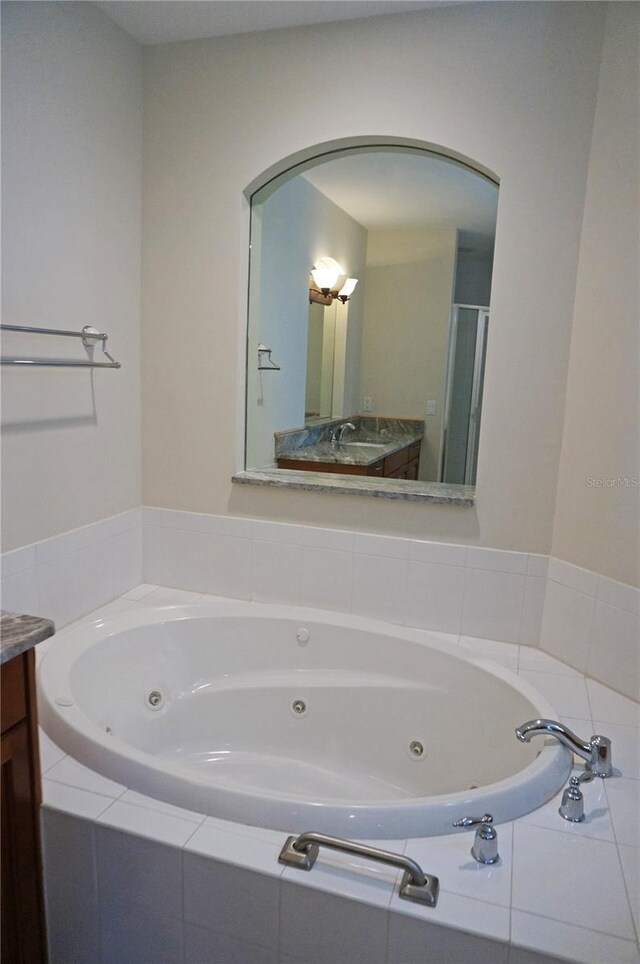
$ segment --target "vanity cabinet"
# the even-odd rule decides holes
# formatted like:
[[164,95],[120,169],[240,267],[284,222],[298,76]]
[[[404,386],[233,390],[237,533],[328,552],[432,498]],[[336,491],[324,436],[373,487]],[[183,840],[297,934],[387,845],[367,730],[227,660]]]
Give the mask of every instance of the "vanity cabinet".
[[326,462],[288,458],[278,458],[277,463],[279,469],[292,469],[300,471],[326,472],[328,473],[411,480],[417,480],[421,445],[421,441],[414,441],[387,456],[368,464],[359,464],[335,462]]
[[1,908],[1,959],[4,964],[43,964],[47,961],[39,821],[41,790],[37,726],[35,678],[35,652],[31,649],[4,663],[0,671],[1,699],[1,866],[2,889]]
[[418,480],[418,472],[421,443],[416,441],[397,452],[384,459],[383,477],[412,480]]

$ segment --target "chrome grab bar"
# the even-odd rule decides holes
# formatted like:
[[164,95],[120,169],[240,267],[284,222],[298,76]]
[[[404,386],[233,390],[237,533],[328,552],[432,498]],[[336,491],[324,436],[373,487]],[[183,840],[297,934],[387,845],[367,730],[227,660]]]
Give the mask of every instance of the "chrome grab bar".
[[422,903],[435,907],[437,903],[439,888],[439,878],[424,873],[418,863],[408,857],[345,839],[330,836],[315,832],[304,832],[297,836],[293,835],[287,838],[278,858],[279,862],[308,871],[313,868],[321,846],[334,850],[363,857],[404,870],[399,887],[399,896],[404,899]]

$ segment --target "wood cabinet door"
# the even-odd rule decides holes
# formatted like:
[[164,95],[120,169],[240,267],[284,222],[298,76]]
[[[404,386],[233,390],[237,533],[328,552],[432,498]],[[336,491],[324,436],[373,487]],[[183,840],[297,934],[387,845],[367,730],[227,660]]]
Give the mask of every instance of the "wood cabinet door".
[[1,951],[3,964],[44,964],[46,956],[43,922],[37,799],[32,759],[29,722],[25,719],[2,734],[1,757],[1,824],[2,932]]
[[408,466],[405,464],[398,468],[385,477],[396,479],[407,479]]
[[418,480],[419,460],[417,457],[408,463],[407,470],[407,479],[412,480]]

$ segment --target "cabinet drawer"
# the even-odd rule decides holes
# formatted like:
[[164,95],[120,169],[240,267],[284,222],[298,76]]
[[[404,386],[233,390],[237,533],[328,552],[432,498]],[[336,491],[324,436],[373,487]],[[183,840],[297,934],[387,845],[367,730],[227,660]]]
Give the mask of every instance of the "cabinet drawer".
[[421,442],[417,442],[412,444],[409,449],[409,461],[419,458],[421,446]]
[[383,476],[384,472],[384,460],[380,460],[379,462],[375,463],[368,468],[367,473],[368,476]]
[[1,701],[1,729],[3,733],[24,718],[27,712],[25,689],[25,658],[21,654],[3,665],[0,671]]

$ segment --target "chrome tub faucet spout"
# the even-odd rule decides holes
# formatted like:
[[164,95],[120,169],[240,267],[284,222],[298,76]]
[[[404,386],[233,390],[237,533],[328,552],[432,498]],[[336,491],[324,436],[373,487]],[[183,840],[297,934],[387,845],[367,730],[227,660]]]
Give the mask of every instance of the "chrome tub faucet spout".
[[601,735],[593,735],[589,741],[582,741],[576,734],[559,722],[545,719],[527,721],[515,730],[516,736],[522,742],[529,742],[532,737],[539,735],[553,737],[586,762],[587,770],[592,771],[594,775],[604,778],[610,777],[613,773],[612,760],[611,739]]

